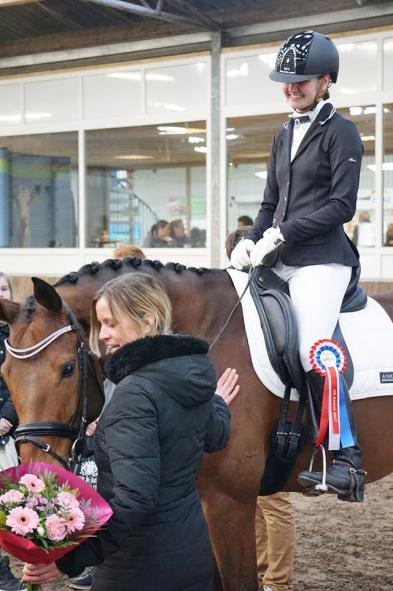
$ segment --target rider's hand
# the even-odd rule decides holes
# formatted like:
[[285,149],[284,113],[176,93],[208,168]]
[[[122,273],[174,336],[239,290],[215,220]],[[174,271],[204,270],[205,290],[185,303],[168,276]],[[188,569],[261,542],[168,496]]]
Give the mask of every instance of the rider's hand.
[[255,267],[261,264],[265,256],[277,248],[281,244],[285,241],[281,233],[279,227],[275,228],[270,228],[264,232],[263,238],[258,241],[255,245],[250,255],[250,258],[252,266]]
[[234,268],[240,270],[244,267],[250,266],[251,263],[250,258],[250,254],[256,244],[250,239],[245,238],[240,241],[234,249],[231,256],[231,263]]
[[229,405],[239,392],[240,387],[237,383],[239,377],[235,369],[227,368],[221,375],[217,382],[216,390],[216,394],[223,398],[228,405]]

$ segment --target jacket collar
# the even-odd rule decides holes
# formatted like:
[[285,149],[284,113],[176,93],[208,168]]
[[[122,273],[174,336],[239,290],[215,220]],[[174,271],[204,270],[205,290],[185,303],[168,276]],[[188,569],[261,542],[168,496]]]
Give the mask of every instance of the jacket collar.
[[158,335],[151,337],[146,337],[127,344],[116,351],[107,361],[105,365],[106,371],[108,376],[111,381],[117,384],[125,377],[135,371],[149,364],[166,359],[208,353],[208,344],[203,340],[189,336],[177,335]]
[[[333,117],[336,112],[336,110],[331,103],[326,103],[320,111],[315,119],[312,123],[307,132],[302,140],[294,157],[292,161],[296,160],[299,156],[308,146],[313,140],[316,137],[322,133],[324,125]],[[292,133],[287,133],[289,145],[288,148],[290,155],[290,148],[292,136]],[[293,128],[293,124],[292,122],[291,128]]]

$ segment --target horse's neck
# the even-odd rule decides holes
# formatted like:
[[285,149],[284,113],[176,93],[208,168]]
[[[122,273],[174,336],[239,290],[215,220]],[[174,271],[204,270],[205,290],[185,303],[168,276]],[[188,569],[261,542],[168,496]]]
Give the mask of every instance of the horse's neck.
[[[192,271],[183,271],[179,273],[161,268],[160,272],[150,270],[149,274],[156,277],[164,284],[172,304],[173,316],[173,322],[172,326],[174,331],[192,335],[211,341],[222,327],[236,300],[236,294],[233,288],[228,274],[223,271],[209,271],[200,275]],[[121,275],[114,272],[110,276],[106,273],[96,275],[89,280],[72,284],[64,284],[56,288],[60,295],[69,305],[78,319],[87,328],[90,324],[90,315],[91,301],[98,290],[106,281]]]

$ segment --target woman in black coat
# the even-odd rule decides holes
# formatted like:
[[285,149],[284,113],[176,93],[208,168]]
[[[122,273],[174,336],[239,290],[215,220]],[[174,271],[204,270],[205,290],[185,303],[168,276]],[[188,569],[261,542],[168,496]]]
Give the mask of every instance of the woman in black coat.
[[96,434],[96,460],[99,472],[98,489],[113,509],[113,516],[96,538],[87,541],[53,565],[25,566],[25,580],[44,583],[56,580],[61,572],[73,577],[90,565],[96,565],[92,591],[213,591],[214,567],[207,526],[197,490],[197,475],[204,451],[213,452],[225,447],[229,437],[230,415],[226,402],[215,394],[216,382],[214,367],[207,356],[208,347],[205,342],[192,337],[170,334],[170,302],[161,284],[150,276],[136,273],[124,276],[108,283],[98,292],[93,303],[91,339],[92,349],[98,354],[98,340],[104,343],[111,357],[107,365],[109,378],[117,384],[111,400],[101,415]]

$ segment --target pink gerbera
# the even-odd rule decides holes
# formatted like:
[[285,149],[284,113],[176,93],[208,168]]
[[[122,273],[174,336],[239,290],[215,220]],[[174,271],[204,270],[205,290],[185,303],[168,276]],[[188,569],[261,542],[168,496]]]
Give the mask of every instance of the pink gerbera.
[[56,515],[51,515],[45,520],[45,525],[49,539],[55,541],[62,541],[66,537],[67,533],[65,522],[63,518]]
[[39,479],[36,475],[30,474],[25,474],[25,475],[21,477],[20,482],[21,483],[25,485],[30,493],[38,493],[45,489],[45,484],[43,480]]
[[39,522],[39,517],[37,513],[33,510],[29,508],[25,507],[17,507],[11,510],[6,520],[6,524],[15,534],[24,536],[32,532],[38,526]]
[[2,504],[6,504],[10,503],[13,504],[17,504],[21,503],[24,499],[24,494],[18,490],[12,489],[5,493],[0,496],[0,503]]
[[63,515],[68,534],[73,532],[82,530],[84,526],[85,522],[85,517],[83,513],[80,509],[76,508],[72,508],[72,509]]

